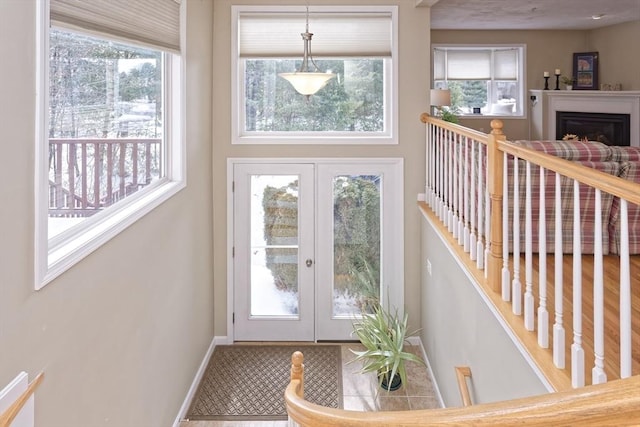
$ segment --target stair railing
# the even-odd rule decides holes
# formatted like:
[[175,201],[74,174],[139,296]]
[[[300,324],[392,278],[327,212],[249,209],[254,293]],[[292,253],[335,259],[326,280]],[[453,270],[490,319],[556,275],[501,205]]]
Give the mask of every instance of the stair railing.
[[44,373],[40,372],[21,394],[0,416],[0,427],[10,427],[14,420],[20,412],[23,407],[35,391],[44,378]]
[[[637,278],[631,271],[629,234],[638,230],[629,224],[640,216],[640,172],[637,162],[619,160],[620,176],[613,171],[613,161],[584,163],[561,158],[529,147],[526,142],[514,143],[507,140],[500,120],[491,121],[492,132],[488,134],[437,119],[425,113],[420,118],[426,125],[426,176],[425,201],[418,204],[424,215],[438,223],[438,229],[458,243],[451,248],[470,269],[471,273],[515,333],[529,350],[551,386],[557,390],[574,388],[638,374],[638,362],[633,360],[632,337],[632,321],[638,314],[637,296],[630,291]],[[581,240],[587,245],[593,239],[592,283],[583,283],[582,274],[587,268],[580,255],[588,253],[582,250]],[[609,257],[607,261],[618,261],[615,270],[603,272],[603,247],[612,247],[618,245],[617,258]],[[564,277],[563,253],[572,253],[572,276]],[[547,255],[553,255],[554,271],[547,274]],[[593,231],[581,225],[593,215]],[[582,303],[589,303],[594,309],[582,312]],[[602,212],[605,200],[609,200],[610,211]],[[609,243],[603,241],[604,234],[616,239]],[[613,282],[613,287],[604,295],[605,286]],[[573,309],[566,301],[570,294]],[[553,241],[546,241],[553,231]],[[586,329],[593,324],[593,333]],[[555,244],[548,253],[546,247]]]
[[467,407],[472,405],[471,397],[467,381],[467,378],[472,378],[471,369],[467,366],[458,366],[460,367],[455,367],[456,377],[463,405],[463,406]]
[[640,418],[640,376],[572,390],[501,402],[481,404],[459,408],[453,408],[407,411],[360,412],[326,407],[312,403],[304,399],[304,358],[301,352],[297,351],[292,354],[291,378],[284,394],[285,402],[290,422],[303,427],[352,427],[457,426],[469,425],[508,426],[518,425],[527,426],[573,425],[588,426],[637,426]]

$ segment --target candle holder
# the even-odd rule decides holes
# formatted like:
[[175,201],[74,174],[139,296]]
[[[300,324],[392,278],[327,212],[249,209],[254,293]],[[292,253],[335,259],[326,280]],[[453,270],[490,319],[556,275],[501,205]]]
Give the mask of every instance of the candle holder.
[[544,86],[544,90],[549,90],[549,76],[544,76],[545,83]]
[[556,79],[556,83],[555,90],[560,90],[559,84],[559,80],[560,74],[555,74]]

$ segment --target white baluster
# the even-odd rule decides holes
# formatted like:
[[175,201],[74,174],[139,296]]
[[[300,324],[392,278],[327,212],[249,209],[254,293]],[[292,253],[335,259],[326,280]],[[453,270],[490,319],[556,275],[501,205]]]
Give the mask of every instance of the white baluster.
[[503,230],[503,256],[502,279],[502,299],[505,301],[510,301],[511,297],[510,271],[509,270],[509,222],[508,215],[509,211],[508,192],[508,156],[504,154],[503,159],[503,210],[502,226]]
[[539,228],[538,232],[539,238],[539,265],[538,269],[539,279],[539,296],[538,319],[538,343],[541,348],[549,348],[549,335],[548,331],[549,319],[549,314],[547,308],[547,260],[546,237],[546,170],[540,166],[540,187],[539,204],[540,208],[539,215]]
[[457,227],[457,236],[459,241],[461,236],[463,236],[464,232],[464,220],[465,222],[464,201],[466,188],[465,181],[466,181],[465,177],[467,166],[467,160],[465,155],[464,146],[464,142],[467,138],[460,136],[461,139],[459,143],[460,158],[459,165],[459,176],[458,209],[459,215]]
[[458,144],[458,137],[454,135],[453,150],[454,154],[453,158],[452,181],[453,190],[452,195],[452,213],[450,230],[453,234],[454,239],[458,237],[458,208],[459,210],[458,201],[459,176],[461,169],[461,162],[459,152],[460,144]]
[[585,364],[584,357],[584,350],[582,346],[582,263],[581,240],[580,224],[581,220],[580,213],[580,199],[579,184],[577,180],[573,180],[574,197],[573,216],[573,285],[572,289],[573,295],[573,342],[571,348],[571,368],[572,386],[576,388],[584,386],[585,382],[584,370]]
[[526,176],[525,183],[526,187],[525,196],[525,283],[524,306],[524,316],[525,330],[534,331],[534,300],[532,290],[532,279],[533,275],[532,260],[532,219],[531,184],[531,165],[528,160],[526,163]]
[[562,230],[562,211],[561,178],[559,173],[555,173],[555,207],[554,264],[554,283],[555,319],[553,331],[553,358],[555,366],[561,369],[565,369],[565,330],[563,324],[563,265]]
[[446,188],[445,173],[447,166],[447,151],[448,147],[444,138],[444,129],[441,129],[440,132],[440,149],[440,157],[441,159],[440,164],[441,166],[439,170],[440,177],[439,200],[439,207],[438,216],[440,220],[444,223],[445,219],[444,213],[446,212],[445,199],[445,190]]
[[621,241],[620,244],[620,365],[620,378],[629,378],[632,374],[632,358],[631,335],[631,289],[629,249],[628,207],[627,199],[620,199],[620,223],[621,227],[620,232]]
[[594,241],[594,276],[593,291],[594,299],[593,303],[594,341],[594,366],[592,369],[592,384],[599,384],[607,382],[607,377],[604,368],[604,307],[603,274],[602,219],[601,190],[595,188],[595,199],[594,214],[595,218]]
[[465,188],[464,227],[463,234],[459,235],[458,244],[463,246],[468,245],[469,237],[469,227],[470,207],[471,192],[470,185],[471,167],[471,163],[470,142],[468,137],[465,137],[465,177],[464,182]]
[[440,156],[441,151],[439,135],[439,131],[436,127],[435,132],[434,156],[433,160],[434,164],[434,175],[433,179],[434,183],[434,188],[432,208],[435,213],[438,213],[439,182],[440,170],[441,169]]
[[482,152],[483,144],[478,144],[478,161],[477,165],[478,175],[478,220],[477,233],[476,237],[477,239],[475,251],[476,259],[476,265],[479,269],[483,268],[484,262],[483,232],[484,220],[483,222],[484,204],[483,168],[483,159]]
[[476,173],[476,151],[477,141],[473,139],[471,147],[471,175],[469,178],[471,183],[470,206],[470,230],[469,239],[464,241],[464,251],[470,253],[470,259],[475,260],[476,227],[475,221],[476,217],[476,207],[477,193],[475,177]]
[[514,156],[514,164],[513,205],[513,267],[514,273],[512,283],[512,310],[514,314],[519,315],[522,313],[522,292],[520,278],[520,229],[519,206],[519,158]]
[[441,207],[440,218],[446,227],[446,195],[447,183],[446,176],[447,178],[448,158],[448,152],[449,146],[446,140],[446,130],[442,129],[442,146],[443,150],[442,157],[441,179],[442,179],[441,183],[442,187],[441,196]]
[[426,163],[428,168],[427,175],[427,179],[425,191],[425,201],[432,210],[433,208],[433,175],[434,171],[433,158],[433,147],[434,143],[433,134],[433,126],[430,122],[427,125],[426,137],[428,145],[427,146],[427,156]]
[[[490,226],[491,222],[490,203],[490,197],[488,187],[488,171],[486,168],[487,163],[486,146],[483,153],[485,176],[484,182],[485,194],[485,229],[484,236],[485,250],[484,263],[485,277],[489,276],[488,275],[488,270],[487,266],[489,257],[490,247],[490,240],[491,230]],[[504,211],[502,215],[505,215]],[[507,246],[507,245],[503,242]]]
[[433,173],[433,185],[434,189],[432,197],[433,197],[432,204],[432,210],[438,214],[439,183],[439,179],[441,167],[440,156],[441,151],[439,133],[439,129],[435,126],[434,133],[435,143],[433,149],[433,164],[434,168]]
[[453,192],[454,170],[455,144],[454,140],[453,131],[448,131],[449,158],[447,173],[448,190],[447,193],[447,211],[446,222],[449,233],[453,231]]
[[459,178],[462,173],[462,158],[461,145],[456,140],[454,163],[454,169],[453,174],[454,178],[453,189],[453,203],[454,207],[453,212],[453,222],[452,226],[453,234],[453,238],[457,240],[458,236],[459,224],[461,215],[460,208],[460,193],[462,193],[461,185],[463,181]]

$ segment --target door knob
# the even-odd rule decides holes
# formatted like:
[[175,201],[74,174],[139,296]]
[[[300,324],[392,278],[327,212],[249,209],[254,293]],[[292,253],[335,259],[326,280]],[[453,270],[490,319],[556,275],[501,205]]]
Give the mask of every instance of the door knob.
[[306,262],[305,261],[307,267],[311,267],[313,263],[314,262],[310,259],[307,259]]

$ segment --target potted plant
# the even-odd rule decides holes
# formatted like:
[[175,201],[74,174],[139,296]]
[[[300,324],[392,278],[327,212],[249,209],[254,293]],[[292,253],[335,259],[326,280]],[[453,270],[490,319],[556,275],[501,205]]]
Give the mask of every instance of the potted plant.
[[405,363],[411,361],[424,364],[422,360],[415,355],[403,350],[406,342],[408,318],[406,313],[401,319],[396,308],[394,312],[387,311],[379,303],[372,306],[372,313],[363,313],[361,318],[355,321],[353,333],[366,349],[362,351],[350,350],[357,356],[350,363],[362,360],[363,366],[360,372],[364,373],[373,372],[377,373],[380,387],[388,391],[398,390],[402,382],[406,383],[407,379]]
[[572,90],[573,83],[574,81],[573,77],[566,76],[562,76],[561,75],[560,80],[564,85],[565,83],[566,90]]
[[445,121],[457,124],[458,122],[458,117],[456,113],[458,111],[455,109],[442,109],[441,112],[441,119]]

